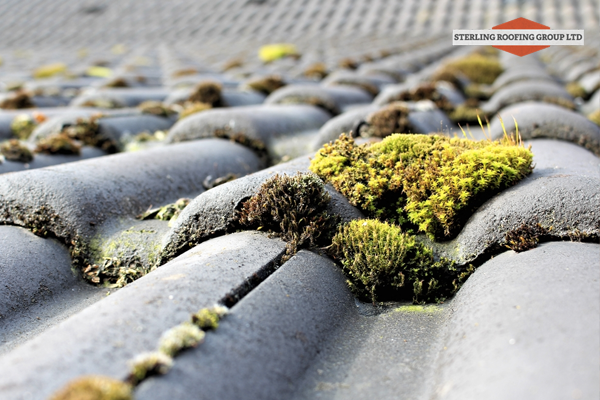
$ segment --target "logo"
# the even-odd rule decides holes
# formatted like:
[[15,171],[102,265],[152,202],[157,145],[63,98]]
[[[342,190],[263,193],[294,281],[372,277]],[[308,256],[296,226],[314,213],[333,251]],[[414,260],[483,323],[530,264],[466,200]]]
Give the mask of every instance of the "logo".
[[518,18],[511,21],[495,26],[490,30],[453,30],[453,45],[490,45],[496,48],[521,57],[549,47],[552,45],[584,45],[584,30],[553,30],[549,27],[524,18]]

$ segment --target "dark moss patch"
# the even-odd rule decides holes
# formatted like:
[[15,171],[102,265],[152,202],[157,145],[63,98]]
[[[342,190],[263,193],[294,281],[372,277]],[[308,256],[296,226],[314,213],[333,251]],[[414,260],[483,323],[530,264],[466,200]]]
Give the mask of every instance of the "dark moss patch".
[[278,89],[287,85],[287,84],[283,79],[281,75],[269,75],[267,76],[250,80],[245,84],[252,89],[262,93],[268,95]]
[[198,84],[190,95],[187,101],[194,102],[199,102],[209,104],[213,107],[218,107],[222,106],[222,86],[219,82],[213,81],[203,81]]
[[402,133],[409,132],[412,128],[408,118],[410,110],[406,104],[402,102],[394,102],[381,109],[374,112],[367,116],[365,125],[362,125],[358,134],[364,137],[374,137],[383,138],[394,133]]
[[11,93],[0,103],[0,108],[5,109],[20,109],[33,108],[36,106],[33,102],[29,93],[23,90],[18,90]]
[[351,58],[343,58],[338,64],[339,67],[345,69],[355,70],[359,67],[359,63],[353,59]]
[[104,87],[111,88],[125,88],[130,87],[129,83],[123,78],[116,78],[112,80],[111,80],[104,85]]
[[506,247],[516,252],[521,252],[535,248],[538,244],[541,237],[545,236],[550,232],[539,224],[533,225],[527,224],[523,224],[517,228],[506,233],[505,236],[505,247]]
[[224,72],[229,71],[229,70],[241,67],[245,64],[244,63],[243,59],[239,58],[233,58],[227,61],[226,61],[222,68],[223,73]]
[[393,100],[402,101],[410,101],[415,102],[423,100],[430,100],[434,102],[438,108],[444,111],[452,110],[454,107],[445,96],[442,95],[437,89],[434,83],[423,83],[409,90],[402,92],[396,96]]
[[332,230],[338,223],[338,217],[329,215],[326,210],[331,198],[325,189],[323,182],[315,174],[299,174],[293,177],[277,175],[263,183],[258,193],[242,204],[237,219],[242,226],[270,232],[280,237],[287,242],[287,249],[284,261],[288,259],[297,252],[299,248],[313,247],[324,244],[331,238]]
[[435,260],[431,249],[417,242],[413,236],[403,232],[400,227],[376,220],[356,220],[342,226],[334,237],[329,252],[334,258],[340,261],[352,291],[361,299],[371,301],[411,300],[415,303],[434,302],[441,302],[456,292],[473,270],[471,266],[458,268],[450,261],[446,259]]
[[394,134],[371,146],[356,146],[352,138],[342,134],[335,143],[325,145],[311,162],[310,169],[326,181],[330,183],[352,203],[370,216],[382,220],[388,220],[404,227],[426,233],[432,238],[450,238],[457,233],[461,225],[472,210],[495,193],[514,184],[531,172],[532,153],[509,139],[503,142],[477,141],[433,135],[412,135]]
[[326,77],[329,73],[329,72],[325,64],[321,62],[317,62],[312,64],[305,69],[303,73],[304,76],[320,80]]
[[268,165],[270,160],[267,147],[265,143],[260,140],[256,139],[249,138],[244,132],[235,132],[228,127],[223,128],[225,129],[216,129],[213,133],[215,137],[227,139],[240,144],[253,150],[265,165]]
[[63,128],[61,132],[72,139],[82,142],[83,144],[99,148],[109,154],[119,152],[119,147],[116,141],[102,134],[99,125],[97,117],[92,117],[90,118],[81,118],[77,119],[76,123],[72,125],[68,125]]
[[171,106],[169,106],[157,101],[144,101],[136,107],[144,114],[148,114],[163,117],[168,117],[172,115],[177,114],[177,111]]
[[81,151],[81,146],[65,133],[57,133],[41,139],[38,143],[34,151],[37,153],[50,154],[77,155],[80,155]]
[[51,396],[49,400],[133,400],[133,394],[131,385],[115,379],[103,376],[84,376],[70,382],[64,387]]
[[26,163],[28,163],[32,161],[34,157],[32,153],[26,145],[22,144],[19,140],[15,139],[10,140],[5,142],[0,145],[0,153],[4,156],[6,160],[11,161]]
[[238,178],[238,176],[230,173],[224,176],[218,177],[213,179],[212,175],[207,176],[203,182],[203,187],[208,190],[220,185],[221,185],[234,180]]
[[101,265],[95,264],[91,264],[84,268],[82,272],[85,279],[94,284],[102,284],[107,287],[122,287],[136,280],[150,272],[152,268],[144,266],[141,260],[136,256],[125,258],[105,258]]

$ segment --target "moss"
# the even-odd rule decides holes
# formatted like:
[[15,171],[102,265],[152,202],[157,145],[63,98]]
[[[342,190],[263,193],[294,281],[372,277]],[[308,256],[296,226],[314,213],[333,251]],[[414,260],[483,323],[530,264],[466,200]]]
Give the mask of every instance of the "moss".
[[296,48],[293,44],[285,43],[280,43],[278,44],[270,44],[260,47],[259,52],[259,58],[265,63],[269,63],[278,59],[286,57],[291,57],[298,58],[300,55]]
[[345,69],[356,70],[360,64],[351,58],[344,58],[337,64],[340,68]]
[[257,193],[244,203],[238,215],[238,219],[241,225],[274,233],[287,242],[286,259],[296,253],[299,248],[314,246],[321,244],[328,240],[333,229],[337,225],[338,217],[330,215],[326,210],[330,200],[330,196],[325,189],[323,182],[313,174],[299,174],[295,176],[276,175],[263,183]]
[[280,104],[308,104],[313,106],[318,107],[326,111],[331,115],[335,116],[341,113],[341,111],[335,101],[315,96],[292,95],[284,98],[280,101]]
[[383,138],[394,133],[409,132],[412,128],[408,118],[410,111],[405,102],[394,102],[381,109],[374,112],[367,116],[366,120],[367,124],[361,131],[356,133],[366,137],[374,137]]
[[447,64],[448,67],[454,68],[462,73],[474,83],[483,84],[492,84],[503,71],[502,66],[496,56],[485,55],[485,54],[474,53],[465,57],[452,61]]
[[120,77],[112,80],[111,80],[104,85],[104,87],[111,88],[125,88],[130,87],[130,86],[126,79]]
[[83,270],[83,277],[90,282],[96,284],[101,284],[106,287],[123,287],[132,282],[140,278],[150,272],[153,268],[144,265],[138,256],[124,257],[126,258],[110,257],[105,257],[101,265],[95,264],[88,264]]
[[174,203],[166,205],[162,207],[146,211],[139,218],[143,220],[154,219],[165,221],[173,221],[177,219],[182,211],[188,206],[191,200],[188,198],[181,198]]
[[214,179],[211,175],[208,175],[203,182],[203,187],[208,190],[223,184],[234,180],[238,178],[239,177],[235,174],[229,173],[224,176],[218,177]]
[[213,107],[218,107],[222,106],[222,86],[219,82],[213,81],[203,81],[198,84],[190,95],[187,101],[194,102],[199,102],[209,104]]
[[531,172],[532,153],[520,145],[516,145],[508,139],[502,142],[477,141],[433,135],[416,135],[394,134],[371,146],[356,146],[352,138],[342,134],[334,144],[326,144],[311,162],[310,169],[326,181],[330,183],[354,205],[360,207],[368,216],[389,221],[426,233],[432,238],[449,238],[455,234],[463,221],[475,207],[497,192],[514,184]]
[[131,385],[115,379],[103,376],[91,375],[76,379],[70,382],[64,387],[50,397],[50,400],[133,400],[133,394]]
[[576,106],[574,102],[568,99],[561,97],[546,96],[541,99],[542,102],[544,102],[557,105],[570,110],[575,110]]
[[317,62],[310,65],[304,70],[303,75],[307,77],[316,79],[320,80],[326,77],[329,73],[326,64],[321,62]]
[[0,108],[5,109],[21,109],[32,108],[36,105],[32,102],[31,95],[27,92],[23,90],[19,90],[10,93],[5,99],[0,102]]
[[242,67],[244,63],[243,59],[239,58],[232,58],[224,63],[222,70],[224,72],[229,71],[229,70]]
[[130,372],[126,380],[130,385],[136,386],[145,379],[152,376],[166,374],[171,368],[173,364],[173,359],[169,356],[161,352],[152,352],[148,353],[143,353],[137,356],[129,362]]
[[492,92],[489,86],[474,83],[470,83],[463,89],[464,93],[468,98],[472,98],[480,100],[486,100],[490,98],[492,94]]
[[86,145],[96,147],[108,153],[115,153],[119,151],[119,146],[115,140],[107,137],[101,132],[97,117],[91,117],[89,118],[78,118],[75,124],[65,126],[61,132],[72,139],[79,141]]
[[213,330],[218,328],[218,324],[221,318],[228,313],[228,308],[221,306],[214,306],[210,308],[204,308],[200,310],[196,313],[192,315],[192,322],[201,329],[205,331],[209,330]]
[[123,108],[124,106],[122,103],[113,99],[103,98],[98,98],[96,99],[91,99],[84,102],[79,106],[83,107],[102,108],[108,109],[112,109]]
[[50,154],[77,155],[80,155],[81,151],[81,146],[64,133],[56,133],[40,140],[39,141],[34,151],[37,153]]
[[22,140],[28,139],[31,134],[37,125],[38,125],[36,120],[34,117],[27,114],[22,114],[16,116],[11,123],[10,127],[13,135]]
[[32,153],[26,145],[22,144],[19,140],[15,139],[10,140],[6,141],[0,145],[0,154],[2,154],[6,160],[11,161],[26,163],[28,163],[32,161],[34,157]]
[[171,74],[171,77],[175,78],[185,76],[193,75],[198,74],[199,71],[195,68],[184,68],[186,69],[181,69],[176,71]]
[[163,333],[159,341],[159,351],[171,357],[174,356],[186,348],[195,347],[203,341],[205,336],[204,332],[191,322],[185,322],[174,327]]
[[468,102],[462,104],[447,112],[448,117],[454,122],[463,124],[474,123],[478,123],[478,117],[482,118],[488,115],[477,106],[474,106]]
[[[109,68],[107,68],[107,65],[110,65],[110,62],[106,62],[106,64],[102,65],[97,65],[89,67],[86,71],[86,75],[92,77],[106,78],[110,78],[113,74],[113,70]],[[102,63],[101,61],[98,63]]]
[[52,63],[54,64],[49,64],[41,66],[37,68],[33,71],[33,77],[37,79],[48,78],[61,74],[65,73],[67,70],[67,65],[63,63]]
[[533,225],[527,224],[523,224],[517,228],[510,231],[505,234],[505,247],[506,247],[516,252],[522,252],[537,247],[540,238],[548,234],[549,233],[547,229],[538,224]]
[[578,98],[578,97],[583,99],[586,100],[588,95],[585,89],[577,82],[570,82],[565,87],[568,93],[574,98]]
[[250,80],[246,83],[247,86],[254,90],[262,93],[268,95],[278,89],[287,85],[287,84],[283,79],[281,75],[274,74],[263,77]]
[[404,91],[397,95],[393,100],[400,101],[410,101],[414,102],[424,100],[430,100],[434,102],[438,108],[445,111],[452,110],[454,107],[445,96],[441,94],[433,83],[423,83],[411,89]]
[[435,71],[430,80],[433,82],[445,81],[450,83],[454,86],[461,91],[465,89],[463,82],[468,78],[457,68],[449,65],[444,65]]
[[230,127],[228,125],[222,129],[216,129],[213,133],[214,137],[228,139],[236,143],[238,143],[253,150],[265,165],[269,163],[269,157],[266,145],[265,143],[258,139],[254,139],[249,137],[243,132],[238,132],[232,131]]
[[599,109],[589,115],[588,118],[593,122],[600,126],[600,109]]
[[426,306],[422,305],[408,305],[406,306],[402,306],[395,309],[394,311],[403,313],[418,314],[432,314],[437,313],[442,311],[441,306],[431,305]]
[[432,250],[416,241],[414,237],[402,231],[400,227],[376,220],[355,220],[340,227],[333,239],[329,252],[336,259],[340,260],[351,289],[359,298],[373,302],[411,299],[414,303],[431,302],[441,302],[456,292],[469,274],[470,270],[456,268],[452,262],[446,259],[435,260]]
[[164,117],[168,117],[177,113],[177,111],[171,106],[169,106],[157,101],[145,101],[139,104],[137,108],[144,114],[149,114]]
[[179,114],[179,120],[183,119],[189,116],[212,108],[212,105],[207,103],[186,101],[184,104],[182,109]]

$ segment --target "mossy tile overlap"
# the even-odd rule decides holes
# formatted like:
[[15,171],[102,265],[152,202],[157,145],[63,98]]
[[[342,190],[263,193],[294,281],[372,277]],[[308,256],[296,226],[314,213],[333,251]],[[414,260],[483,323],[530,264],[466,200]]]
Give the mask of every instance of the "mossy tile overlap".
[[489,101],[482,106],[482,110],[486,113],[491,114],[498,112],[504,108],[517,103],[528,101],[539,101],[548,103],[557,104],[568,109],[574,109],[575,105],[573,97],[561,86],[555,82],[545,81],[518,81],[507,85],[496,91]]

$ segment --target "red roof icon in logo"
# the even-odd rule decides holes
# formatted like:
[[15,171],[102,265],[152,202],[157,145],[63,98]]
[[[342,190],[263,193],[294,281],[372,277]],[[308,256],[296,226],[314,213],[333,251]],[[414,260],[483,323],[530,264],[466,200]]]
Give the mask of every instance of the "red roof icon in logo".
[[[519,30],[532,29],[551,29],[549,27],[521,17],[493,27],[492,29],[499,29],[504,30],[515,29]],[[549,47],[551,46],[530,46],[515,45],[511,46],[492,46],[499,49],[521,57],[535,52]]]

